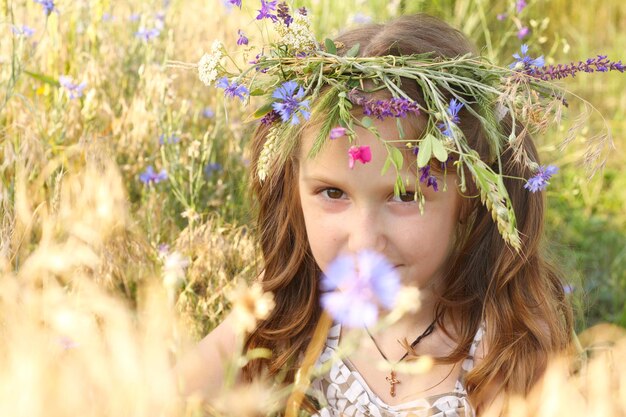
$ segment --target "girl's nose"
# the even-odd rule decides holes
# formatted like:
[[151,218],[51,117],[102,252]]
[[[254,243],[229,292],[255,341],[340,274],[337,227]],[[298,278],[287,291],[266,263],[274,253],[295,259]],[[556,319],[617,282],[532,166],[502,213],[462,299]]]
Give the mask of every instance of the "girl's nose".
[[385,249],[386,243],[386,236],[384,228],[384,223],[381,218],[377,215],[376,211],[370,208],[363,208],[365,209],[356,210],[351,217],[349,227],[349,231],[348,250],[353,253],[366,249],[374,250],[382,253]]

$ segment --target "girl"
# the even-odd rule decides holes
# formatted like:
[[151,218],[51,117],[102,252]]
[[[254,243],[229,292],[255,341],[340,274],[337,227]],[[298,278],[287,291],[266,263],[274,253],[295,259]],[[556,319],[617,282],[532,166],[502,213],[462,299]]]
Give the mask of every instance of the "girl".
[[[367,328],[354,329],[363,336],[358,350],[341,361],[335,361],[326,374],[314,380],[309,403],[322,415],[461,415],[480,413],[502,394],[526,394],[542,374],[549,356],[565,349],[571,336],[571,314],[559,274],[544,258],[540,247],[543,225],[544,196],[540,193],[530,193],[519,180],[532,177],[539,161],[530,135],[510,120],[512,111],[500,113],[497,124],[505,137],[514,132],[518,146],[494,146],[485,114],[478,109],[481,102],[465,90],[453,97],[445,91],[446,112],[428,111],[430,100],[421,84],[403,76],[397,84],[416,107],[397,107],[400,102],[373,75],[360,84],[347,107],[344,94],[338,103],[358,124],[342,123],[320,150],[316,141],[335,107],[316,113],[316,103],[333,94],[332,86],[324,85],[307,123],[301,123],[284,154],[262,181],[259,176],[268,142],[274,139],[272,117],[265,117],[252,142],[252,186],[258,206],[258,231],[265,269],[260,277],[264,290],[274,293],[276,308],[246,338],[245,349],[268,348],[272,358],[252,361],[244,368],[242,379],[248,382],[265,373],[272,375],[288,368],[287,382],[291,381],[322,312],[320,278],[336,256],[374,250],[388,258],[404,284],[420,288],[421,308],[373,335]],[[430,53],[434,62],[476,54],[475,49],[461,33],[433,17],[419,15],[401,17],[383,25],[371,24],[347,31],[326,48],[328,53],[364,57],[407,56]],[[184,362],[179,368],[188,390],[201,389],[211,393],[222,383],[221,353],[231,351],[235,340],[230,316],[200,343],[198,352],[203,361],[202,369]],[[435,366],[419,376],[398,371],[391,375],[375,365],[382,359],[394,364],[407,360],[407,347],[397,341],[406,339],[414,355],[435,357]],[[455,143],[451,138],[463,135],[469,148],[441,159],[433,152],[426,164],[414,164],[426,151],[433,130],[449,150]],[[325,365],[347,331],[338,324],[331,329],[318,365]],[[292,96],[301,100],[289,116],[307,119],[309,106],[297,92]],[[391,170],[384,154],[402,154],[405,164],[394,159]],[[467,155],[476,155],[475,163],[454,169]],[[494,198],[499,183],[506,189],[507,199]],[[286,99],[272,108],[283,118]],[[405,138],[415,138],[415,146],[407,148]],[[530,161],[518,163],[519,151]],[[506,217],[508,207],[515,217]]]

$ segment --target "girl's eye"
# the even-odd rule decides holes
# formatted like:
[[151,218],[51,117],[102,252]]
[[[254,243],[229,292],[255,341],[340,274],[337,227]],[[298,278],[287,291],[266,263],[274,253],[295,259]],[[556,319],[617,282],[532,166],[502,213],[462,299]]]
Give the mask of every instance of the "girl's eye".
[[406,192],[396,196],[394,194],[393,201],[400,202],[414,202],[415,200],[415,192],[408,191]]
[[324,196],[329,198],[330,199],[339,199],[344,195],[343,191],[340,190],[335,188],[327,188],[321,191],[323,192]]

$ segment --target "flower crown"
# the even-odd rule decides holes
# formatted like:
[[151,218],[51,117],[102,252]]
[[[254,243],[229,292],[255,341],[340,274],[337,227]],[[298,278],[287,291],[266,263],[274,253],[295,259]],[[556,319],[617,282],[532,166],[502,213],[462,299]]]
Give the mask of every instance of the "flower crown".
[[[260,181],[265,181],[276,168],[284,164],[305,121],[310,119],[311,114],[320,116],[321,127],[309,156],[314,157],[327,141],[347,137],[351,144],[355,139],[355,125],[364,128],[381,138],[372,120],[396,119],[401,143],[411,150],[419,173],[417,180],[438,190],[437,178],[429,172],[433,161],[440,163],[445,174],[450,164],[456,168],[461,193],[467,190],[466,171],[470,174],[480,193],[481,201],[491,213],[504,240],[517,251],[521,250],[521,243],[511,202],[501,174],[490,166],[501,167],[500,156],[506,147],[512,147],[518,162],[527,165],[535,175],[523,180],[525,188],[531,192],[543,191],[557,170],[555,166],[540,166],[524,152],[521,139],[526,132],[516,131],[517,122],[533,133],[544,131],[548,117],[558,122],[562,107],[567,105],[562,92],[550,81],[584,72],[625,71],[621,61],[613,62],[602,56],[576,64],[544,66],[543,57],[530,58],[526,44],[514,56],[515,60],[509,67],[499,67],[482,58],[469,55],[445,59],[431,54],[392,56],[359,57],[359,43],[339,55],[344,46],[327,39],[321,45],[316,41],[306,9],[290,10],[287,4],[262,0],[256,19],[271,22],[279,38],[255,58],[247,68],[239,69],[220,41],[214,41],[210,53],[204,54],[197,65],[200,80],[207,86],[215,85],[224,90],[224,96],[246,101],[252,96],[263,96],[267,102],[254,113],[268,129],[267,137],[259,158],[256,173]],[[460,128],[459,112],[464,108],[479,121],[490,144],[492,161],[486,163],[469,144]],[[381,140],[387,150],[384,172],[392,167],[398,173],[394,189],[396,195],[405,193],[405,186],[399,172],[407,161],[398,147]],[[423,115],[428,121],[425,133],[419,138],[406,138],[400,121],[409,115]],[[372,157],[369,147],[351,146],[346,157],[351,169],[356,162],[367,163]],[[418,104],[401,89],[401,79],[414,80],[422,91],[424,103]],[[500,123],[506,116],[512,120],[512,131],[504,132]],[[415,198],[423,211],[424,197],[417,185]],[[248,45],[246,35],[239,29],[238,45]],[[231,58],[235,71],[227,68],[226,59]],[[370,98],[382,91],[387,99]],[[352,110],[356,105],[362,109],[358,116]],[[229,0],[232,4],[241,7],[241,1]]]

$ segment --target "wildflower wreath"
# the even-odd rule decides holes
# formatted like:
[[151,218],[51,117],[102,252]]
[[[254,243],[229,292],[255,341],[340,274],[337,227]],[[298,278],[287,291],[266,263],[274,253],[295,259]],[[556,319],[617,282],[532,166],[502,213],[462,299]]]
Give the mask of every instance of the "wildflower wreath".
[[[467,190],[466,171],[470,174],[505,241],[516,250],[522,249],[514,211],[501,174],[500,156],[505,147],[512,147],[520,163],[526,164],[535,175],[525,181],[524,187],[531,192],[542,191],[557,170],[555,166],[539,166],[525,154],[518,139],[525,133],[514,130],[518,122],[533,134],[545,130],[548,118],[558,123],[562,107],[567,105],[563,91],[551,81],[585,72],[625,71],[621,61],[613,62],[602,56],[576,64],[544,66],[543,57],[533,58],[528,55],[528,47],[524,44],[509,67],[497,66],[484,58],[469,55],[446,59],[429,54],[398,56],[360,57],[358,43],[341,55],[342,46],[327,38],[322,45],[315,40],[306,8],[291,11],[288,4],[262,0],[256,19],[271,22],[280,39],[265,48],[246,68],[240,69],[219,40],[213,42],[210,53],[204,54],[197,65],[200,80],[207,86],[214,85],[224,90],[225,96],[246,101],[252,96],[263,96],[267,101],[253,114],[270,128],[256,170],[259,180],[264,181],[286,160],[305,121],[313,115],[323,115],[321,127],[309,156],[314,157],[327,141],[346,136],[352,144],[355,140],[355,126],[361,126],[380,138],[372,119],[396,118],[400,141],[413,152],[419,173],[417,180],[438,190],[437,178],[430,173],[431,159],[440,162],[445,174],[450,165],[456,168],[461,193]],[[486,162],[470,147],[459,126],[459,112],[463,107],[481,123],[490,144],[492,161]],[[428,126],[421,138],[406,138],[400,120],[410,114],[425,117]],[[381,141],[387,150],[385,170],[392,167],[399,173],[406,161],[400,149],[387,141]],[[367,163],[372,157],[369,147],[351,146],[347,156],[351,169],[356,162]],[[424,103],[418,104],[403,91],[401,81],[415,80],[422,92]],[[405,192],[404,182],[398,173],[394,190],[397,195]],[[512,120],[512,131],[504,132],[500,123],[505,116]],[[423,210],[424,197],[417,186],[415,198]],[[248,44],[248,40],[240,29],[238,45]],[[373,99],[371,94],[381,92],[389,99]],[[351,111],[356,106],[362,107],[362,117]],[[231,1],[233,5],[241,7],[241,1]],[[229,58],[233,66],[226,66]]]

